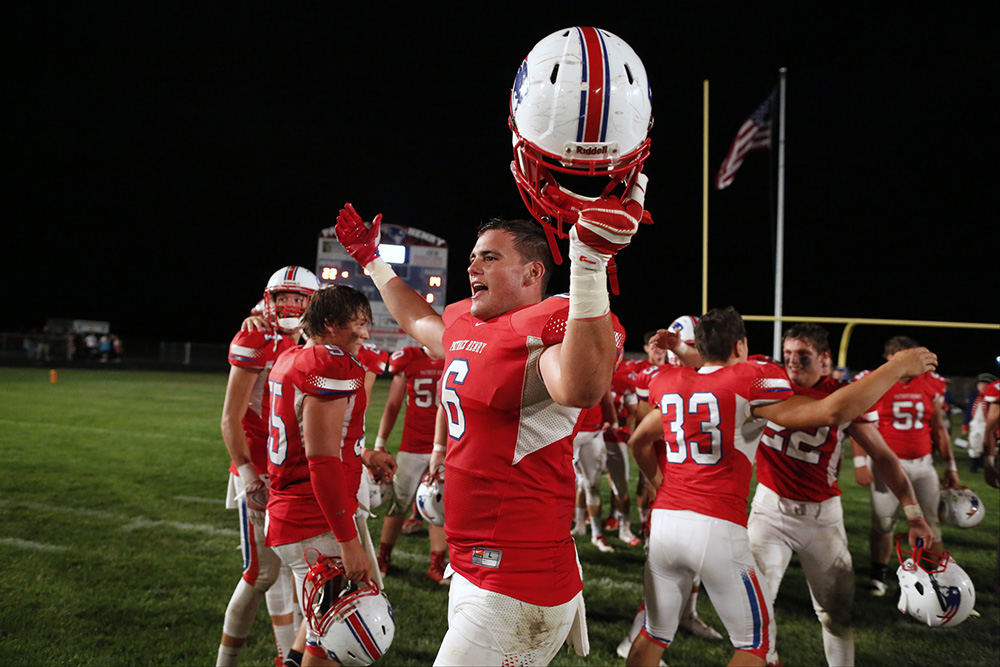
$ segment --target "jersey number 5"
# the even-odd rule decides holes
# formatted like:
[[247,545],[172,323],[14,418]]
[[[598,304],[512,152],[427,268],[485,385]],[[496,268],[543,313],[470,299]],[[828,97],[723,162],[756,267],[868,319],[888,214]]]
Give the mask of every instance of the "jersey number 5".
[[276,381],[270,380],[268,382],[271,399],[268,435],[268,454],[270,462],[277,466],[281,466],[284,462],[287,454],[287,438],[285,425],[277,413],[278,400],[282,394],[282,385]]
[[893,418],[892,425],[896,430],[919,430],[923,428],[924,405],[923,401],[914,401],[906,400],[904,401],[894,401],[892,404]]
[[[673,439],[667,434],[666,458],[668,463],[683,463],[690,457],[696,463],[702,465],[712,465],[718,463],[722,455],[722,435],[719,428],[720,420],[720,411],[717,397],[707,392],[694,392],[686,402],[680,394],[665,394],[661,399],[661,411],[665,421],[668,420]],[[690,438],[690,443],[686,435],[685,421],[689,416],[700,422],[700,432]]]

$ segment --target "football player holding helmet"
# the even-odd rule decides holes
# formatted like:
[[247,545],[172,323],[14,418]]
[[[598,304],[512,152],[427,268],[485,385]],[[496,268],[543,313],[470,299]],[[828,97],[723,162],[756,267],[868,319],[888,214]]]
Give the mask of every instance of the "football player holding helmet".
[[914,552],[905,550],[906,534],[897,538],[897,553],[900,564],[897,572],[900,588],[899,611],[910,615],[931,627],[956,626],[974,612],[975,598],[975,588],[967,573],[955,562],[947,551],[940,554],[921,547]]
[[316,561],[311,567],[304,580],[302,593],[307,620],[321,647],[329,658],[343,665],[370,665],[381,657],[391,645],[395,627],[391,606],[386,596],[370,578],[359,583],[350,581],[338,560],[318,554]]
[[[298,329],[310,297],[319,289],[320,285],[315,275],[307,269],[293,265],[277,270],[270,278],[265,289],[263,302],[265,318],[272,329],[279,330],[290,333]],[[306,297],[298,303],[289,303],[277,304],[278,293],[291,293]]]
[[444,469],[442,468],[435,473],[428,472],[424,474],[416,493],[416,504],[419,514],[426,520],[438,526],[443,526],[445,517],[443,500],[444,484]]
[[[637,200],[632,187],[645,185],[639,177],[650,150],[649,131],[652,125],[651,94],[643,63],[626,42],[610,32],[592,27],[572,27],[550,34],[535,45],[519,67],[511,92],[509,124],[512,134],[514,159],[510,166],[523,199],[531,214],[543,225],[556,263],[562,263],[555,239],[568,237],[568,227],[576,223],[581,209],[591,207],[599,200],[613,196],[625,203],[626,197]],[[647,214],[640,214],[643,222],[652,222]]]
[[[694,349],[695,346],[695,336],[694,331],[698,318],[694,316],[686,315],[677,318],[669,325],[668,330],[675,333],[679,336],[681,344]],[[666,350],[666,363],[672,366],[679,366],[684,364],[676,353],[672,350]]]
[[976,526],[982,521],[985,514],[985,506],[977,495],[965,486],[957,489],[942,489],[939,510],[940,519],[946,523],[961,528],[970,528]]

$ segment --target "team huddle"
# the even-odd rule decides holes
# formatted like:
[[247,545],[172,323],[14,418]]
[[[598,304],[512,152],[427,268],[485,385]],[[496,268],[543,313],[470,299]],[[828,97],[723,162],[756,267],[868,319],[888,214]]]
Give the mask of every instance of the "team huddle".
[[[635,498],[648,551],[642,599],[631,631],[617,649],[628,665],[657,665],[679,628],[722,639],[693,612],[698,590],[706,590],[733,644],[732,665],[779,664],[773,602],[793,551],[802,561],[830,665],[854,664],[850,615],[854,582],[836,479],[847,435],[856,446],[856,472],[872,489],[872,592],[884,595],[896,515],[902,506],[910,531],[899,543],[901,608],[933,625],[962,622],[975,599],[968,578],[943,550],[937,516],[940,491],[931,461],[932,438],[951,467],[945,488],[959,489],[949,440],[938,420],[941,391],[934,354],[906,338],[889,341],[886,363],[846,384],[830,378],[827,332],[813,325],[796,325],[784,334],[783,363],[750,357],[742,318],[732,307],[683,318],[647,337],[648,363],[624,361],[625,330],[610,308],[608,281],[616,291],[614,258],[651,217],[644,207],[652,119],[649,86],[642,62],[626,42],[604,30],[578,26],[551,34],[534,46],[517,72],[510,99],[514,179],[533,220],[492,219],[481,225],[467,264],[471,296],[437,312],[379,256],[381,214],[366,223],[349,202],[337,214],[336,238],[371,278],[397,324],[420,345],[389,352],[366,345],[373,314],[364,294],[343,284],[323,288],[308,269],[288,265],[270,277],[260,308],[233,339],[221,430],[232,461],[227,506],[239,509],[244,568],[226,611],[217,665],[236,665],[261,600],[266,600],[282,665],[371,664],[391,648],[395,624],[384,586],[396,540],[418,513],[430,523],[429,578],[449,586],[447,623],[435,665],[546,665],[567,643],[580,657],[589,654],[584,579],[573,535],[587,533],[598,550],[612,550],[602,531],[613,530],[633,548],[642,542],[630,526],[629,464],[634,459],[641,474]],[[387,370],[394,376],[373,449],[365,443],[365,416],[375,378]],[[565,239],[570,272],[569,293],[545,296]],[[390,487],[392,500],[376,549],[366,525],[372,509]],[[404,440],[395,458],[385,444],[405,401]],[[611,524],[602,521],[600,482],[607,471],[612,485]],[[940,585],[958,591],[954,610],[937,594]],[[758,483],[749,517],[746,509],[755,463]]]

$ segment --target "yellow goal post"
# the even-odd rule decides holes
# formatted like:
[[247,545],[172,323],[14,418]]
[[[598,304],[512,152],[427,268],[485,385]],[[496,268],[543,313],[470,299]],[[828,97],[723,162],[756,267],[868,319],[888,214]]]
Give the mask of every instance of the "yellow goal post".
[[[1000,323],[987,323],[911,320],[864,318],[829,317],[817,316],[794,316],[782,315],[780,319],[781,323],[807,322],[818,323],[841,324],[845,325],[840,341],[838,355],[837,366],[846,366],[847,352],[850,340],[854,327],[858,325],[879,325],[925,327],[967,329],[1000,330]],[[765,322],[775,322],[777,318],[773,315],[742,315],[744,321]]]

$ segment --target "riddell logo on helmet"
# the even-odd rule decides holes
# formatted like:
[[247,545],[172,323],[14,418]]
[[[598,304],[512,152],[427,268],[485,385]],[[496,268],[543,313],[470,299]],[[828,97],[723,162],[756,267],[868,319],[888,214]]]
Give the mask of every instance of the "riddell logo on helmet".
[[606,144],[591,145],[583,144],[573,144],[568,147],[569,151],[577,155],[605,155],[609,154],[610,150],[609,146]]

